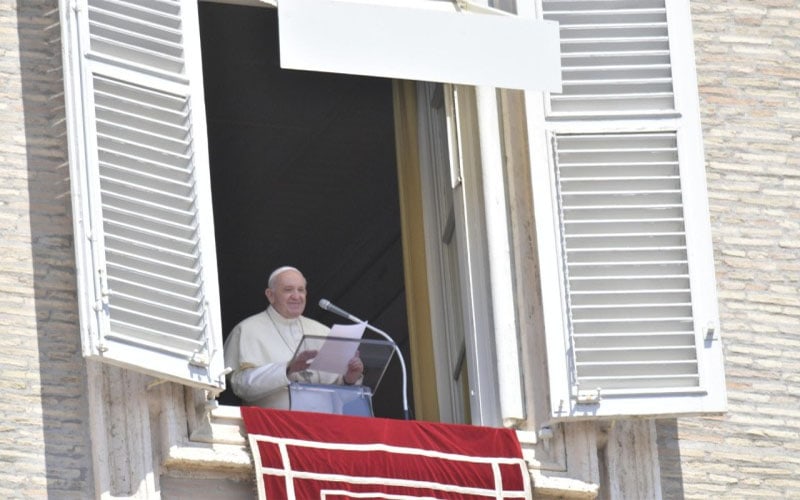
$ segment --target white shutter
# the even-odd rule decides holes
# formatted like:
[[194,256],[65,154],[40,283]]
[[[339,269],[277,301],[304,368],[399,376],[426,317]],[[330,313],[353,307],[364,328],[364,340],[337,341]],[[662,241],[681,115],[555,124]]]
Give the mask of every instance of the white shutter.
[[725,392],[702,151],[687,2],[656,0],[544,0],[544,19],[559,20],[562,38],[563,94],[549,96],[537,128],[544,151],[534,158],[534,193],[538,219],[549,212],[551,224],[537,220],[543,266],[552,265],[558,272],[543,272],[543,289],[561,290],[561,301],[544,305],[553,418],[717,412],[725,409]]
[[222,346],[205,129],[196,5],[192,0],[91,0],[80,2],[62,1],[62,29],[65,51],[65,86],[67,93],[70,146],[70,164],[84,355],[169,379],[218,391],[224,388]]

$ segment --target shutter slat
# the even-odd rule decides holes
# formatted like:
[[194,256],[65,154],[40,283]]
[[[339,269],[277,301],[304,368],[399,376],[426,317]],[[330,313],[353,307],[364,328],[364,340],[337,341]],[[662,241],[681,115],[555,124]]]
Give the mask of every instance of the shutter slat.
[[166,92],[155,92],[151,89],[139,86],[105,76],[96,75],[94,80],[96,99],[113,99],[117,104],[129,110],[136,110],[149,116],[166,120],[176,120],[176,118],[165,118],[177,116],[186,117],[186,97]]
[[135,314],[149,318],[159,318],[158,323],[169,325],[173,334],[180,336],[179,331],[184,330],[190,332],[189,338],[196,338],[197,329],[202,327],[202,309],[191,310],[173,307],[169,305],[153,301],[148,297],[136,294],[123,293],[119,291],[112,290],[115,299],[116,309],[124,310],[131,314]]
[[[594,50],[598,47],[592,47],[587,52],[566,51],[562,53],[562,64],[566,76],[572,70],[606,67],[611,68],[625,67],[632,68],[669,67],[669,50],[628,50],[611,52]],[[571,48],[573,44],[569,42],[564,48]]]
[[148,55],[152,58],[162,57],[166,60],[170,60],[177,65],[181,64],[182,48],[180,44],[180,34],[175,32],[175,42],[163,39],[164,35],[170,33],[155,29],[147,30],[153,32],[149,34],[139,34],[120,27],[113,27],[100,23],[92,23],[93,31],[93,43],[109,46],[115,46],[118,50],[122,49]]
[[550,8],[555,10],[584,11],[607,10],[664,8],[664,0],[543,0]]
[[[131,199],[141,198],[143,193],[146,193],[148,199],[141,204],[146,205],[155,206],[159,208],[171,209],[189,213],[192,209],[193,198],[191,189],[187,192],[184,186],[177,186],[173,185],[173,191],[149,188],[147,185],[132,183],[122,179],[103,175],[101,178],[103,189],[109,193],[117,197],[127,197]],[[114,173],[112,170],[104,169],[104,173]],[[162,186],[166,188],[170,186]]]
[[159,289],[174,296],[183,297],[192,302],[195,300],[200,300],[200,294],[201,290],[194,281],[185,281],[163,274],[157,274],[134,267],[126,266],[121,263],[109,262],[108,266],[112,273],[112,277],[109,278],[109,283],[116,281],[126,281],[138,283],[147,288],[152,288]]
[[650,304],[645,307],[637,307],[627,304],[623,304],[617,307],[577,307],[573,306],[572,310],[573,320],[576,324],[581,323],[588,324],[613,320],[624,319],[628,320],[647,319],[687,319],[691,320],[691,305],[657,304]]
[[154,302],[162,303],[171,308],[191,310],[200,310],[202,306],[201,301],[195,296],[187,296],[174,293],[162,287],[156,287],[150,286],[142,281],[131,281],[123,278],[121,272],[108,282],[110,289],[117,293],[134,296],[142,296],[151,298]]
[[624,378],[630,380],[640,377],[648,377],[670,375],[692,375],[696,364],[686,361],[665,359],[661,358],[656,364],[653,360],[641,361],[613,362],[584,362],[578,363],[578,370],[588,379],[592,377],[598,378],[607,376],[606,374],[611,373],[616,374],[618,379]]
[[152,254],[158,254],[157,262],[178,267],[192,271],[196,270],[198,256],[196,252],[196,242],[184,240],[162,233],[158,233],[151,231],[143,231],[138,228],[131,228],[126,231],[124,226],[119,225],[114,227],[113,232],[108,232],[109,248],[123,248],[127,250],[126,254],[135,254],[147,259]]
[[682,288],[659,288],[657,289],[646,289],[624,290],[617,289],[608,291],[598,290],[577,290],[572,293],[572,297],[576,306],[583,304],[612,304],[616,305],[625,304],[643,304],[658,303],[666,301],[673,301],[690,302],[689,290]]
[[[647,23],[652,23],[665,24],[666,13],[664,8],[643,8],[641,9],[621,9],[607,10],[599,9],[575,11],[549,9],[548,14],[550,18],[560,22],[575,25],[627,25],[631,24],[638,26]],[[623,23],[619,22],[622,19],[626,21]]]
[[592,324],[583,322],[575,329],[574,334],[579,335],[590,336],[606,334],[613,334],[618,335],[623,334],[636,335],[648,333],[667,331],[676,331],[693,332],[693,326],[691,321],[678,318],[653,318],[647,319],[635,318],[610,321],[596,322]]
[[[163,331],[147,329],[138,324],[132,324],[117,320],[112,320],[112,332],[106,338],[110,340],[116,340],[128,344],[139,345],[146,349],[159,350],[170,352],[177,356],[183,355],[187,352],[193,352],[203,349],[204,345],[185,337],[175,336]],[[171,337],[170,342],[164,342],[164,339]]]
[[[164,141],[171,146],[186,149],[186,127],[182,127],[182,123],[170,123],[144,116],[125,112],[119,109],[99,106],[97,108],[98,124],[107,134],[111,135],[110,130],[118,130],[118,137],[128,140],[133,140],[137,137],[143,137],[145,142],[152,145],[157,145],[160,141]],[[168,146],[156,146],[166,150]]]
[[677,346],[694,348],[694,339],[692,335],[688,335],[684,332],[638,332],[634,334],[597,334],[584,336],[580,335],[575,335],[575,342],[576,350],[588,347],[625,348],[644,348],[662,346],[669,346],[673,347]]
[[648,262],[643,264],[630,261],[621,263],[616,263],[601,265],[594,263],[582,263],[578,265],[574,265],[570,264],[570,273],[571,279],[588,278],[600,276],[606,278],[613,278],[614,275],[621,276],[652,276],[656,275],[673,276],[679,276],[688,275],[688,266],[686,260],[671,262]]
[[115,212],[125,211],[129,213],[138,214],[145,218],[152,220],[159,220],[165,223],[196,227],[196,220],[192,211],[169,206],[159,205],[148,201],[144,201],[133,196],[128,196],[108,191],[104,193],[103,208],[110,211]]
[[133,157],[137,157],[155,166],[161,163],[166,163],[171,165],[172,167],[186,171],[191,160],[191,156],[187,152],[181,153],[172,153],[156,148],[151,145],[137,143],[108,136],[102,134],[98,134],[98,146],[107,151],[112,151],[118,154]]
[[[99,27],[106,26],[110,28],[116,28],[123,32],[147,34],[153,40],[163,43],[174,41],[178,47],[182,36],[180,28],[181,21],[179,16],[162,10],[141,8],[137,3],[96,0],[90,3],[89,14],[90,30],[95,31]],[[169,2],[161,4],[169,9],[174,6]]]
[[627,38],[617,39],[601,38],[561,39],[561,47],[562,53],[565,57],[563,61],[568,64],[572,63],[571,55],[590,55],[595,58],[621,56],[629,54],[648,54],[651,58],[668,52],[668,39],[664,37],[648,37],[650,38],[631,39]]
[[678,387],[689,387],[698,385],[699,381],[697,376],[686,375],[682,376],[672,375],[655,376],[631,377],[621,380],[611,377],[587,377],[586,387],[603,387],[602,394],[611,396],[619,394],[634,396],[639,395],[647,396],[660,395],[668,395],[672,393],[690,394],[694,392],[701,392],[687,389],[674,389]]
[[91,0],[90,7],[99,9],[103,9],[114,12],[118,12],[123,15],[153,22],[168,20],[175,29],[181,28],[181,15],[180,4],[174,0]]
[[109,176],[121,182],[133,185],[145,186],[149,189],[165,192],[178,191],[184,197],[190,196],[191,189],[193,188],[193,184],[182,179],[171,179],[151,171],[144,171],[140,168],[133,168],[114,162],[112,157],[108,160],[103,162],[105,169]]
[[135,172],[139,176],[159,179],[163,182],[174,182],[186,186],[192,184],[190,172],[185,168],[166,163],[147,160],[140,156],[136,156],[123,152],[109,149],[99,148],[98,150],[100,162],[110,169],[124,169],[131,172]]
[[[628,346],[593,348],[589,349],[576,347],[576,351],[580,352],[585,360],[579,366],[606,365],[625,365],[651,361],[673,361],[684,365],[687,356],[694,356],[694,346],[676,346],[664,345],[644,347],[639,346],[637,342],[633,342]],[[626,363],[617,362],[622,356],[626,357]]]
[[688,280],[684,277],[651,277],[643,276],[634,278],[624,277],[607,276],[602,279],[575,279],[570,281],[571,292],[588,292],[623,293],[641,290],[665,290],[688,289]]
[[[170,278],[180,282],[197,284],[196,279],[197,269],[186,265],[175,265],[162,259],[168,254],[161,252],[157,253],[139,244],[135,247],[131,247],[131,241],[122,239],[116,239],[110,235],[108,249],[108,255],[109,265],[118,265],[129,270],[136,270],[142,273],[160,278]],[[121,243],[118,249],[114,243]],[[194,263],[194,259],[186,259]]]
[[[177,151],[169,151],[159,147],[155,144],[149,144],[146,142],[135,142],[132,137],[117,137],[103,133],[98,133],[98,142],[100,147],[106,149],[126,154],[132,155],[141,154],[144,159],[153,158],[156,162],[160,161],[169,162],[176,167],[188,167],[191,159],[188,149],[189,144],[184,144],[182,149],[180,146]],[[151,137],[144,133],[141,137],[146,141]]]
[[[608,397],[618,394],[634,396],[638,394],[647,395],[678,393],[685,394],[689,394],[695,391],[689,390],[678,390],[673,388],[681,386],[690,387],[691,384],[697,385],[698,381],[696,376],[679,374],[656,375],[637,377],[630,377],[623,380],[610,377],[595,377],[587,378],[587,387],[604,387],[602,394]],[[637,390],[637,386],[647,388]]]
[[[190,240],[194,233],[195,229],[185,224],[180,224],[160,218],[151,216],[141,211],[134,211],[110,205],[104,205],[108,220],[112,220],[121,225],[133,228],[147,227],[149,230],[158,234],[177,236],[185,240]],[[142,226],[143,222],[147,226]]]
[[157,52],[138,49],[134,46],[119,43],[99,37],[93,37],[92,42],[93,50],[100,54],[113,58],[124,60],[128,63],[148,67],[154,67],[161,71],[167,72],[180,73],[183,69],[183,61],[179,59],[163,55]]
[[[135,122],[128,125],[122,125],[124,118],[120,116],[113,116],[102,109],[98,109],[98,132],[103,137],[122,142],[138,144],[148,144],[151,149],[156,149],[166,153],[180,155],[186,153],[189,146],[183,138],[173,136],[175,129],[160,126],[153,122],[154,130],[148,130],[140,123],[138,128],[134,117],[127,117]],[[109,118],[117,120],[109,122]]]
[[682,259],[686,254],[686,250],[685,246],[678,246],[674,247],[651,247],[637,248],[633,249],[628,247],[608,248],[584,248],[570,249],[568,253],[570,261],[573,265],[580,265],[586,263],[593,265],[616,262],[642,262],[657,261],[663,259],[674,259],[678,258]]

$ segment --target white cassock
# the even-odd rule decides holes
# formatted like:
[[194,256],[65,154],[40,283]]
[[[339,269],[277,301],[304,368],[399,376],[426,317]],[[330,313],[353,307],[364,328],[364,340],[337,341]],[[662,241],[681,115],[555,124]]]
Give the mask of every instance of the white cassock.
[[310,378],[303,378],[300,373],[294,373],[287,377],[286,369],[304,335],[327,336],[330,331],[328,327],[314,320],[302,316],[291,319],[284,318],[270,305],[265,311],[246,318],[233,328],[224,345],[225,365],[234,369],[229,378],[233,392],[243,400],[244,404],[268,408],[289,409],[289,395],[288,386],[291,381],[304,381],[315,383],[341,383],[342,376],[326,373],[315,372],[305,373]]

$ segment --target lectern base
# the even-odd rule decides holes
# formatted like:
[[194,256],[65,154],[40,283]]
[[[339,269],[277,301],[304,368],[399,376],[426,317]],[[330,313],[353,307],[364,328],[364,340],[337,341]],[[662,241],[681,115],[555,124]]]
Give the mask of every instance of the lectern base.
[[322,384],[310,384],[294,382],[289,385],[290,403],[290,410],[361,416],[373,416],[372,401],[372,392],[369,387],[359,385],[350,386]]

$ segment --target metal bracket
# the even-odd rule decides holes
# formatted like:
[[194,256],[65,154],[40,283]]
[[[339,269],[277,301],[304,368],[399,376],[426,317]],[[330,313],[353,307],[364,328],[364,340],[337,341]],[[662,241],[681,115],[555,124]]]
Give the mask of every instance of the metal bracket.
[[227,375],[233,372],[233,368],[229,367],[226,367],[217,377],[217,381],[218,385],[222,386]]
[[552,428],[548,425],[543,425],[537,433],[537,437],[541,440],[551,440],[554,436],[554,432]]
[[599,404],[601,397],[601,391],[598,387],[598,389],[584,390],[578,390],[577,395],[577,403],[582,404]]
[[194,352],[189,360],[189,364],[200,367],[208,368],[210,364],[209,356],[205,352],[194,351]]
[[470,0],[453,0],[458,11],[463,12],[471,12],[475,13],[496,15],[511,16],[516,15],[493,7],[477,3],[474,3]]
[[146,390],[148,391],[152,389],[152,388],[167,382],[169,381],[166,379],[157,379],[155,380],[154,380],[148,384],[147,383]]
[[705,339],[713,341],[714,340],[719,340],[718,328],[714,322],[709,321],[706,325]]

